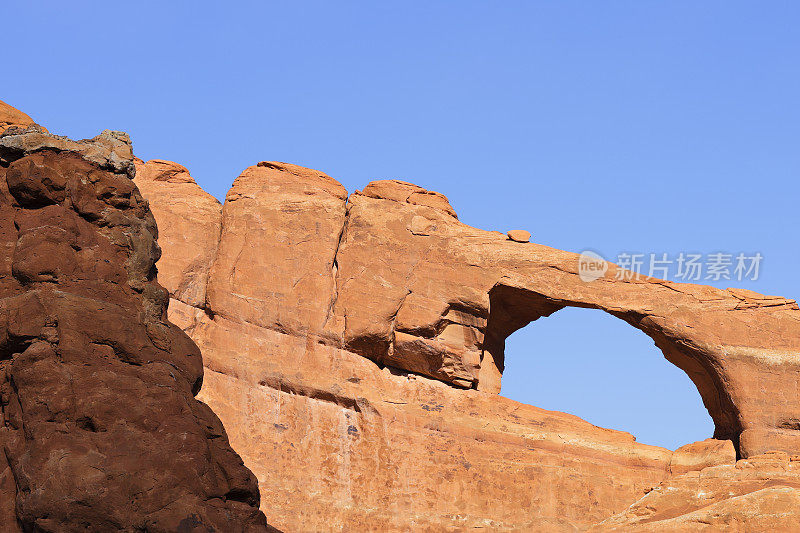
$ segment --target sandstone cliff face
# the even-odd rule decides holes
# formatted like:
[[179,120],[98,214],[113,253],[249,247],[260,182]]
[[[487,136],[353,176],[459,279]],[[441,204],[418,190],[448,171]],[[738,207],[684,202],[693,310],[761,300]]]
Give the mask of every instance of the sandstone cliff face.
[[[0,404],[0,527],[3,531],[266,531],[256,480],[230,446],[222,423],[206,405],[193,398],[202,385],[203,368],[199,349],[183,331],[166,320],[167,291],[156,282],[155,261],[160,257],[155,220],[132,180],[134,167],[128,136],[108,130],[92,140],[77,142],[47,134],[35,125],[27,130],[12,127],[0,136]],[[0,123],[30,121],[24,115],[2,112]]]
[[[799,449],[797,396],[800,367],[800,313],[794,301],[731,289],[725,291],[652,279],[616,280],[613,264],[605,277],[587,284],[578,278],[578,256],[463,225],[444,196],[401,181],[377,181],[350,196],[326,174],[284,163],[264,162],[245,170],[234,183],[220,212],[211,209],[197,221],[176,213],[161,198],[208,198],[194,183],[180,191],[168,180],[144,181],[160,163],[140,163],[137,180],[147,193],[160,226],[172,226],[175,235],[209,235],[221,227],[215,254],[206,253],[215,244],[171,246],[167,239],[160,274],[172,296],[168,316],[194,339],[203,350],[206,378],[201,395],[226,423],[232,443],[259,478],[265,505],[278,526],[294,531],[337,530],[429,530],[483,528],[490,530],[569,531],[586,528],[621,512],[614,527],[624,527],[629,505],[686,474],[735,463],[737,457],[755,457],[773,449],[791,453]],[[650,335],[668,358],[693,378],[716,425],[715,439],[672,451],[636,443],[629,434],[598,428],[572,416],[527,406],[496,396],[502,375],[504,339],[519,327],[567,306],[591,307],[611,313]],[[187,271],[208,273],[205,285],[182,274]]]
[[[159,227],[159,244],[170,251],[170,255],[163,255],[159,262],[159,282],[171,288],[172,296],[196,307],[204,307],[210,262],[216,255],[220,235],[222,206],[216,199],[199,188],[183,166],[168,161],[152,160],[145,166],[138,161],[136,182],[141,192],[145,196],[164,222]],[[188,226],[194,230],[190,232],[183,231]]]

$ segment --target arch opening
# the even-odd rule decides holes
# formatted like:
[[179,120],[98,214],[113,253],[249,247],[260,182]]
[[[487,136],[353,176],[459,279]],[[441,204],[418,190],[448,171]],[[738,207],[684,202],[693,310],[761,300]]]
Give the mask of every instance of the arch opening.
[[[522,288],[496,285],[490,293],[490,310],[484,342],[483,364],[496,367],[504,385],[496,387],[503,396],[540,407],[570,413],[599,426],[630,432],[642,442],[673,449],[687,443],[711,437],[733,440],[738,451],[739,419],[733,403],[724,392],[720,376],[704,359],[697,347],[681,345],[680,341],[644,317],[625,314],[582,302],[558,301]],[[507,338],[522,328],[508,343],[514,354],[506,372]],[[648,336],[629,329],[628,323]]]

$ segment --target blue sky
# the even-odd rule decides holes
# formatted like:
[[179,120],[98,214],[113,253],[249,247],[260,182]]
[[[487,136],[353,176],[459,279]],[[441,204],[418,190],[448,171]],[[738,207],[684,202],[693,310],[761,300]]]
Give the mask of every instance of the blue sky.
[[[0,98],[28,113],[54,132],[87,138],[106,128],[129,131],[139,157],[169,159],[183,163],[202,186],[221,199],[240,170],[260,160],[281,160],[323,170],[354,191],[373,179],[400,178],[446,194],[464,222],[487,230],[529,229],[535,242],[573,251],[592,249],[612,259],[620,252],[663,253],[760,252],[764,257],[758,281],[712,283],[718,287],[740,286],[765,293],[798,298],[797,202],[800,197],[800,32],[800,5],[795,2],[682,1],[660,2],[638,0],[610,2],[306,2],[278,3],[137,2],[135,7],[96,2],[14,2],[4,6],[5,80]],[[520,401],[576,414],[596,424],[632,432],[640,441],[672,447],[710,436],[713,427],[697,393],[685,375],[668,363],[645,335],[599,311],[565,310],[522,329],[509,339],[503,394]]]

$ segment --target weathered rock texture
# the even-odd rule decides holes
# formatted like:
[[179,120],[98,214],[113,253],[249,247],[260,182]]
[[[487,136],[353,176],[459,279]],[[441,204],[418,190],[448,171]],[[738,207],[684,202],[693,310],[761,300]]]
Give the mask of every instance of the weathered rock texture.
[[[723,290],[646,278],[618,280],[612,264],[604,277],[590,283],[579,280],[577,255],[463,225],[444,196],[400,181],[377,181],[349,196],[333,178],[319,172],[283,163],[264,162],[245,170],[235,182],[221,211],[178,212],[170,199],[183,194],[187,204],[217,205],[189,180],[155,179],[164,162],[140,163],[139,177],[161,227],[172,227],[159,274],[173,297],[168,315],[202,347],[207,376],[201,395],[228,426],[232,443],[259,478],[266,508],[277,525],[293,531],[432,530],[468,529],[546,531],[584,529],[626,509],[653,488],[682,474],[775,450],[791,453],[800,451],[800,405],[797,401],[800,372],[800,312],[794,301],[735,289]],[[715,439],[683,447],[676,452],[637,443],[628,434],[595,427],[575,417],[525,406],[489,393],[499,392],[505,340],[513,331],[566,306],[595,308],[613,314],[652,337],[666,356],[692,378],[716,424]],[[221,227],[217,249],[208,239]]]
[[[207,406],[194,398],[202,383],[203,369],[199,349],[183,331],[166,320],[167,291],[157,283],[154,265],[160,254],[154,218],[132,180],[134,170],[130,142],[125,134],[107,131],[93,139],[79,142],[46,134],[34,125],[28,130],[9,128],[0,138],[0,407],[0,525],[1,531],[142,531],[155,532],[266,531],[266,522],[260,510],[256,479],[231,448],[221,422]],[[11,114],[11,122],[20,122],[19,115]]]
[[672,478],[650,491],[626,510],[596,525],[590,531],[661,532],[665,533],[705,531],[770,532],[795,532],[800,526],[800,456],[789,456],[781,451],[752,457],[734,464],[709,467]]

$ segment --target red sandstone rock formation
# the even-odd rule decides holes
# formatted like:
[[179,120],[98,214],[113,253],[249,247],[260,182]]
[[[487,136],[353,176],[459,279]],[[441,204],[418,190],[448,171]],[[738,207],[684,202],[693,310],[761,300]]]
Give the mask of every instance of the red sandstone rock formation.
[[[604,277],[587,284],[579,279],[575,255],[462,225],[445,197],[405,182],[379,181],[349,196],[329,175],[292,165],[265,162],[247,169],[235,182],[223,206],[200,189],[182,166],[165,161],[137,162],[137,181],[163,231],[159,278],[172,296],[168,315],[202,348],[205,377],[200,395],[226,423],[232,444],[259,478],[265,508],[286,531],[431,531],[472,529],[526,531],[678,531],[703,530],[791,531],[800,521],[798,409],[798,309],[794,301],[731,289],[724,291],[651,279],[615,280],[613,264]],[[82,143],[46,134],[36,126],[22,134],[32,119],[0,103],[0,195],[0,401],[3,424],[0,428],[0,523],[9,531],[135,530],[154,531],[265,530],[254,479],[231,448],[217,416],[193,397],[202,382],[201,361],[195,345],[164,317],[166,293],[155,281],[153,264],[158,256],[153,219],[132,181],[133,161],[126,136],[109,132]],[[515,329],[567,306],[593,307],[611,313],[650,335],[668,359],[690,374],[716,424],[716,437],[671,451],[638,443],[626,433],[599,428],[571,415],[541,410],[496,396],[502,375],[504,339]]]
[[[256,480],[230,446],[222,423],[206,405],[194,399],[202,383],[203,369],[199,349],[184,332],[166,320],[167,291],[156,282],[154,265],[160,254],[154,218],[131,179],[134,171],[130,142],[125,134],[107,131],[93,139],[79,142],[46,134],[35,125],[27,130],[8,128],[0,138],[0,326],[0,530],[5,531],[142,531],[155,532],[266,531]],[[2,108],[0,124],[30,122],[29,117]]]
[[[577,255],[462,225],[444,196],[401,181],[378,181],[349,196],[337,182],[323,173],[283,163],[264,162],[245,170],[235,182],[222,209],[175,164],[140,162],[137,179],[165,233],[160,277],[173,296],[168,313],[202,348],[207,375],[201,396],[225,422],[233,445],[260,479],[264,505],[279,526],[292,531],[430,530],[481,528],[489,530],[572,531],[606,520],[615,527],[640,527],[629,516],[643,517],[635,502],[670,490],[685,478],[735,461],[773,450],[793,453],[800,449],[798,385],[800,374],[800,313],[794,301],[735,289],[724,290],[652,279],[616,280],[614,264],[602,279],[587,283],[579,280]],[[519,327],[567,306],[591,307],[608,312],[650,335],[668,358],[691,376],[716,424],[715,439],[674,451],[638,444],[629,434],[598,428],[572,416],[538,409],[498,397],[505,338]],[[747,496],[768,508],[773,493]],[[688,509],[674,507],[665,512],[675,517]],[[718,491],[734,480],[729,476],[719,480]],[[781,494],[780,506],[797,496]],[[182,179],[158,178],[176,172]]]

